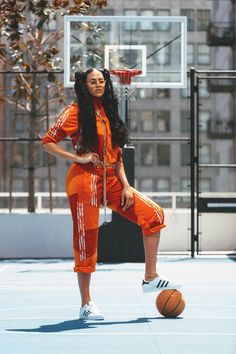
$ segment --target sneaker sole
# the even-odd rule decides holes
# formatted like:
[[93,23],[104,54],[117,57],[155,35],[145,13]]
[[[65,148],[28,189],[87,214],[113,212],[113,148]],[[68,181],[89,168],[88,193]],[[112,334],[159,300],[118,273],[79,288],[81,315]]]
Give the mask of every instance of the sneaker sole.
[[102,316],[95,316],[91,317],[80,317],[80,320],[85,320],[83,321],[92,320],[94,321],[95,319],[95,321],[98,320],[102,320],[106,319]]
[[142,289],[143,287],[143,293],[156,292],[166,290],[177,290],[181,288],[183,286],[181,285],[174,287],[157,287],[159,288],[155,287],[157,288],[151,287],[144,287],[143,285]]

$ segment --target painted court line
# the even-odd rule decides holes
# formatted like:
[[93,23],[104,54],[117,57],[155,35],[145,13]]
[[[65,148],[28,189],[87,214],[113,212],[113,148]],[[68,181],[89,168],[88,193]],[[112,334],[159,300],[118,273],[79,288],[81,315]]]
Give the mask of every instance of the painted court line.
[[199,332],[86,332],[78,333],[80,332],[72,333],[73,332],[68,333],[64,333],[60,332],[61,333],[36,332],[38,333],[32,332],[20,332],[13,330],[11,332],[10,328],[8,331],[0,331],[0,334],[10,334],[17,335],[15,334],[22,335],[34,335],[54,335],[59,336],[57,335],[64,336],[134,336],[141,336],[139,335],[147,336],[149,335],[154,336],[152,335],[162,336],[166,335],[171,336],[169,335],[178,336],[206,336],[204,337],[211,336],[225,336],[232,337],[236,336],[236,332],[211,332],[207,333]]
[[[40,280],[31,280],[23,282],[15,280],[15,284],[29,285],[30,284],[42,284],[53,283],[53,282],[57,284],[70,284],[74,282],[74,278],[70,278],[72,279],[64,280],[44,280],[46,279]],[[235,283],[235,278],[231,277],[229,279],[223,278],[219,278],[216,280],[209,279],[199,281],[200,286],[204,286],[203,284],[205,283],[209,285],[210,284],[220,284],[224,283],[229,284],[227,283],[231,282]],[[136,285],[140,283],[140,278],[137,278],[137,280],[125,280],[117,281],[117,283],[125,284],[124,283],[132,284]],[[183,279],[181,279],[184,284],[189,284],[188,287],[192,284],[196,285],[198,282],[197,280]],[[93,281],[94,286],[102,287],[98,284],[104,284],[104,280],[97,280],[97,279]],[[113,284],[115,280],[108,280],[106,278],[106,283],[109,284]],[[8,264],[1,269],[0,267],[0,271],[1,271],[6,270],[4,269],[10,266]],[[6,281],[2,284],[6,285],[10,285],[10,283]]]
[[2,272],[6,270],[9,266],[10,265],[7,265],[3,266],[1,269],[0,267],[0,272]]
[[[3,321],[7,321],[14,320],[19,321],[23,320],[27,321],[36,320],[43,320],[47,321],[54,320],[62,320],[66,321],[67,320],[72,320],[74,321],[77,320],[79,321],[79,318],[71,319],[71,317],[64,317],[66,316],[60,317],[47,317],[43,316],[45,317],[12,317],[0,318],[0,322]],[[185,320],[190,319],[199,319],[218,320],[220,321],[225,320],[236,320],[236,317],[225,317],[219,316],[221,317],[209,316],[189,316],[183,315],[183,319]],[[100,323],[105,323],[108,321],[116,319],[125,319],[132,320],[132,316],[133,314],[131,312],[130,316],[125,315],[115,316],[106,316],[105,322],[97,322]],[[155,314],[151,313],[147,314],[146,312],[145,314],[141,312],[137,315],[139,316],[146,317],[148,322],[149,317],[154,316],[152,319],[154,322],[155,320]],[[156,314],[156,319],[162,317],[160,314]],[[170,320],[174,321],[176,319],[174,318],[169,318],[166,320]]]
[[[41,306],[37,306],[29,307],[31,306],[23,307],[18,307],[0,308],[0,311],[6,311],[27,310],[33,310],[50,309],[54,309],[61,308],[59,309],[66,308],[78,308],[78,304],[73,304],[75,305],[55,305]],[[118,303],[114,304],[100,304],[100,306],[105,307],[136,307],[140,308],[140,306],[154,307],[152,303],[143,303],[139,302],[141,303],[131,303],[123,304]],[[194,304],[188,303],[188,307],[206,307],[217,308],[215,307],[224,308],[235,308],[236,306],[236,305],[232,304],[204,304],[198,303],[200,304]]]
[[[41,287],[43,286],[30,287],[5,285],[7,286],[0,286],[0,289],[5,290],[11,289],[18,290],[33,290],[31,291],[38,290],[74,290],[77,289],[73,286],[63,287],[60,286],[56,287],[50,286]],[[212,287],[196,286],[192,287],[186,286],[182,290],[188,289],[207,290],[226,290],[224,289],[232,290],[236,290],[236,286],[227,286],[223,287],[221,286],[217,287],[217,286]],[[123,289],[128,290],[126,289],[131,289],[142,290],[140,286],[136,286],[128,287],[124,286],[110,287],[98,287],[94,286],[90,288],[96,290],[102,290],[107,289],[112,290]]]

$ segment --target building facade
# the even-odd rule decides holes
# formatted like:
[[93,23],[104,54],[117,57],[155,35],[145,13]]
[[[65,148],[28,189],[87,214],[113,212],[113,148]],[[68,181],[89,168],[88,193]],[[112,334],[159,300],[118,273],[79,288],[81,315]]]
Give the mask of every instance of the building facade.
[[[108,7],[98,11],[95,15],[158,16],[187,16],[188,24],[188,38],[187,57],[188,71],[192,66],[198,70],[234,70],[236,65],[235,30],[235,1],[225,0],[168,0],[164,1],[156,0],[140,0],[120,1],[110,0]],[[129,103],[130,133],[131,137],[190,137],[190,112],[189,83],[187,89],[136,89],[135,95],[136,100]],[[188,143],[179,141],[169,141],[163,141],[135,143],[135,186],[140,190],[146,192],[171,192],[189,191],[190,178],[189,167],[190,148]],[[213,139],[209,134],[209,123],[219,121],[226,127],[231,122],[235,125],[235,90],[217,93],[209,89],[209,80],[202,80],[200,84],[199,100],[200,104],[199,116],[200,124],[199,129],[201,145],[200,158],[202,163],[235,163],[235,135],[226,138],[221,135]],[[215,173],[204,169],[201,176],[201,189],[208,192],[223,191],[234,192],[236,188],[235,181],[231,172],[226,170]],[[13,162],[16,166],[12,170],[13,191],[27,191],[27,170],[21,167],[27,166],[27,143],[16,143]],[[35,172],[35,183],[36,191],[48,191],[48,156],[41,150],[40,143],[35,143],[37,165]],[[64,182],[69,163],[58,159],[50,158],[53,191],[65,191],[65,186]],[[10,143],[5,144],[1,149],[2,154],[1,191],[8,191],[10,168],[6,161],[11,152]],[[214,30],[218,30],[222,23],[225,30],[229,30],[232,41],[214,42],[209,36],[210,23]],[[27,119],[23,116],[16,127],[16,136],[23,136],[27,127]],[[13,113],[13,109],[8,106],[6,114],[8,118],[6,122],[7,128],[2,124],[5,130],[4,134],[11,136],[11,117]],[[65,89],[66,104],[73,100],[74,94],[72,89]],[[37,125],[38,133],[43,134],[47,124],[43,121]],[[49,114],[54,115],[62,108],[52,104]],[[64,147],[71,149],[70,141],[64,141]]]

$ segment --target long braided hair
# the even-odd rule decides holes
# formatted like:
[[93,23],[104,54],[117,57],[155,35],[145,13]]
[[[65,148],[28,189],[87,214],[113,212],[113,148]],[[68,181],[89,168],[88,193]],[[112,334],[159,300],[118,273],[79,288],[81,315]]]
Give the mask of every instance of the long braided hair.
[[[87,89],[85,84],[87,76],[95,69],[91,68],[86,71],[75,72],[75,84],[74,86],[78,102],[79,108],[79,120],[81,128],[82,140],[82,146],[91,150],[95,150],[98,145],[98,139],[96,125],[96,117],[95,110],[93,102],[93,97],[89,93]],[[118,109],[118,101],[114,93],[109,71],[105,69],[99,70],[103,75],[105,82],[105,90],[104,94],[102,98],[102,104],[105,112],[109,120],[112,136],[112,144],[113,148],[118,146],[123,147],[127,143],[128,139],[128,131],[125,125],[119,116]]]

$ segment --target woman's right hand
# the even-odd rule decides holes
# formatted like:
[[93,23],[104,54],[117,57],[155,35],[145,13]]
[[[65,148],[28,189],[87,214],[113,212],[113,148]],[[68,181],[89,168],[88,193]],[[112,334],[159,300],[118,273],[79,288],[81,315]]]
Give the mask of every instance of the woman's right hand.
[[89,163],[90,163],[90,162],[94,164],[94,167],[102,166],[100,165],[102,164],[99,159],[99,155],[97,153],[89,152],[87,153],[86,153],[82,155],[78,156],[78,163],[84,164]]

